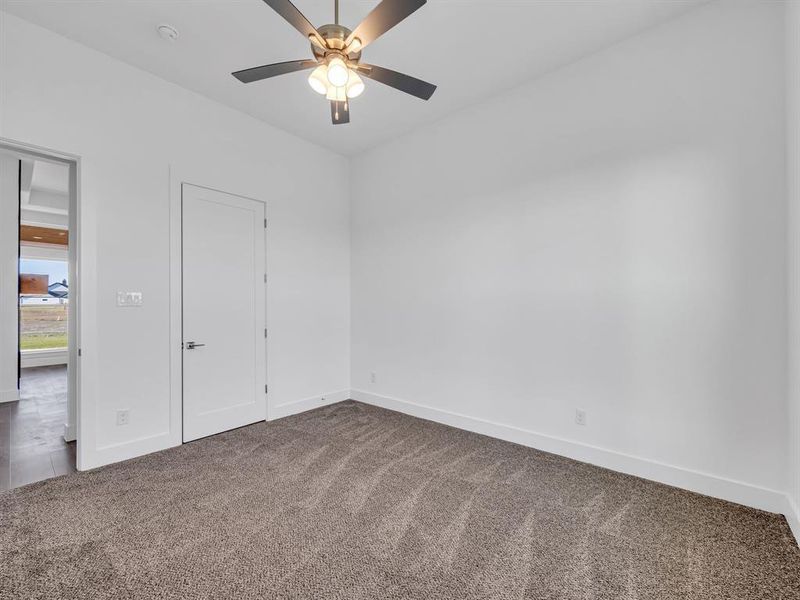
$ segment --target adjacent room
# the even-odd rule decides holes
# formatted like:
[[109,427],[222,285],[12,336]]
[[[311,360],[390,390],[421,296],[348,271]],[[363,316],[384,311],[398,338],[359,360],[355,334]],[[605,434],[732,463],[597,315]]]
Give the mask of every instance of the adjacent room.
[[8,393],[19,400],[0,403],[0,411],[4,425],[3,446],[8,460],[0,478],[0,489],[7,489],[76,470],[74,425],[69,424],[74,415],[69,409],[69,274],[70,270],[69,235],[70,176],[68,165],[6,153],[0,156],[11,187],[0,187],[0,201],[10,209],[8,216],[11,227],[17,226],[17,235],[9,235],[2,249],[18,261],[16,272],[12,272],[3,289],[13,293],[16,286],[18,303],[16,309],[8,302],[9,310],[2,315],[15,335],[3,336],[3,356],[8,357]]
[[190,598],[800,600],[800,0],[185,0],[179,2],[0,0],[0,599]]

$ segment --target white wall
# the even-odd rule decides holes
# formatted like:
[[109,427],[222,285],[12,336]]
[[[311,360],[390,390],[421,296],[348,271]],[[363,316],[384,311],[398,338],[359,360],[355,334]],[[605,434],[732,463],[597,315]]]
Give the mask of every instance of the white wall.
[[[266,200],[270,226],[267,238],[267,292],[269,412],[273,415],[296,410],[287,404],[349,389],[349,180],[346,159],[0,11],[0,136],[81,156],[81,208],[81,384],[82,396],[80,468],[88,468],[172,445],[180,442],[180,422],[170,404],[169,287],[169,216],[170,168],[194,174],[192,183],[221,185],[228,191]],[[144,307],[124,310],[115,306],[116,290],[143,291]],[[115,426],[116,409],[130,408],[130,425]]]
[[792,515],[788,515],[795,531],[795,536],[800,540],[800,2],[786,2],[786,53],[787,133],[786,142],[788,217],[788,306],[788,344],[789,456],[789,495]]
[[0,153],[0,403],[19,399],[17,362],[18,344],[18,275],[19,227],[19,160],[12,156]]
[[[772,510],[782,510],[786,485],[786,317],[784,162],[783,4],[725,2],[713,3],[484,104],[463,111],[357,158],[353,163],[352,246],[352,383],[356,397]],[[587,410],[588,426],[575,425],[575,408]]]

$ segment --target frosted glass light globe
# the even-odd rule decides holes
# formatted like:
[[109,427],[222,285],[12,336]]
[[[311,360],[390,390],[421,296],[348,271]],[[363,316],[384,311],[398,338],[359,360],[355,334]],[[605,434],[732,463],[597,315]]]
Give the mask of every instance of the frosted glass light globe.
[[364,91],[365,87],[363,81],[355,71],[351,70],[349,72],[349,78],[346,87],[346,94],[348,98],[354,98],[360,95]]
[[346,85],[349,76],[347,67],[342,59],[337,56],[330,60],[328,64],[327,75],[328,82],[335,87],[341,87]]
[[328,69],[326,65],[320,65],[312,71],[308,79],[309,84],[315,92],[323,95],[327,93],[328,84],[327,73]]

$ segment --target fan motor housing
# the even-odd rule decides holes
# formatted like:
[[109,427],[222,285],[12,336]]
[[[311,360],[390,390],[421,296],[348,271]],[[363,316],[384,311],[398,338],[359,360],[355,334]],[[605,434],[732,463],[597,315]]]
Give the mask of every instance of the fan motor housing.
[[[318,33],[323,37],[332,51],[340,51],[344,49],[344,42],[351,33],[351,30],[341,25],[333,24],[329,24],[321,26],[317,29]],[[313,54],[318,61],[324,59],[327,53],[312,43],[311,46]],[[347,58],[352,61],[357,62],[361,56],[361,50],[347,54]]]

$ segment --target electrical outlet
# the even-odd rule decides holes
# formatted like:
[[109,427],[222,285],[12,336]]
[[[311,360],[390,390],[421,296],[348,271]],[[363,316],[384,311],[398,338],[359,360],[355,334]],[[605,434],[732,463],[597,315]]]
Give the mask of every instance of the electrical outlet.
[[585,410],[576,409],[575,414],[575,424],[582,426],[586,426],[587,422],[587,416]]
[[373,370],[370,375],[370,383],[375,384],[376,382],[376,374]]
[[117,426],[123,426],[128,425],[129,421],[129,409],[123,409],[117,411],[117,415],[116,422]]

